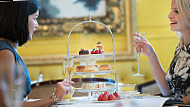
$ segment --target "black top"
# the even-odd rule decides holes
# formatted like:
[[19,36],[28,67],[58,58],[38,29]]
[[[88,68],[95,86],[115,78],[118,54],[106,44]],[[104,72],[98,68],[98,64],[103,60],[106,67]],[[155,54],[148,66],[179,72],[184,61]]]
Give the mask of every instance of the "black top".
[[170,89],[171,89],[173,95],[178,98],[182,98],[190,94],[190,44],[186,45],[185,45],[182,47],[180,47],[180,43],[176,48],[173,60],[171,63],[166,76],[166,80],[168,84]]

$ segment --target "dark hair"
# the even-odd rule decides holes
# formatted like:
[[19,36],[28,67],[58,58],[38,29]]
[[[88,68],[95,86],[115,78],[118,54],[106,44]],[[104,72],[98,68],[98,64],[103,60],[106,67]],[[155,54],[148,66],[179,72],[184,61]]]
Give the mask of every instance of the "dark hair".
[[27,42],[27,41],[29,37],[28,19],[28,16],[36,12],[40,9],[40,8],[36,0],[30,0],[26,1],[22,1],[4,2],[0,2],[0,37],[8,39],[12,41],[13,42],[17,42],[19,46],[20,46]]

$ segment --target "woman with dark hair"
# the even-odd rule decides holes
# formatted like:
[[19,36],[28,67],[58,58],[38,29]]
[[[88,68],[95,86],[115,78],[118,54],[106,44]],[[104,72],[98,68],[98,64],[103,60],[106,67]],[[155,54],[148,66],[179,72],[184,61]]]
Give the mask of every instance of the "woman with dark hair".
[[[17,46],[21,46],[31,40],[32,40],[32,37],[33,33],[38,26],[37,19],[39,15],[39,10],[40,8],[36,0],[29,0],[25,1],[21,1],[5,2],[0,2],[0,55],[0,77],[2,77],[6,80],[7,84],[16,84],[15,81],[18,76],[19,72],[17,69],[19,63],[19,65],[21,65],[24,77],[24,82],[25,82],[23,90],[24,90],[22,95],[24,100],[24,98],[30,93],[30,84],[31,82],[29,73],[27,68],[25,64],[17,52]],[[58,82],[57,84],[55,93],[53,93],[52,97],[46,98],[38,101],[30,102],[23,102],[22,105],[24,107],[44,107],[52,105],[59,101],[61,101],[64,97],[69,91],[69,86],[74,82],[70,82],[64,81],[62,82]],[[3,87],[0,87],[0,106],[5,106],[6,104],[4,97],[6,96],[4,92],[3,91]],[[2,79],[3,78],[0,78],[0,83]]]

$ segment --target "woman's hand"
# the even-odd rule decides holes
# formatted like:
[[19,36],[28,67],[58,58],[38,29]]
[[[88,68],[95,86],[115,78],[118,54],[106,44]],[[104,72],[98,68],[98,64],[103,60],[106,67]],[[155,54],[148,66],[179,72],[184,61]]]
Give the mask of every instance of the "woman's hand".
[[148,57],[149,57],[154,54],[155,54],[155,52],[153,48],[147,40],[147,39],[138,33],[136,33],[132,34],[136,37],[133,39],[134,43],[134,45],[136,48],[137,53],[141,52],[140,51],[145,55]]
[[55,94],[57,98],[58,101],[62,101],[65,95],[69,93],[71,84],[75,83],[72,81],[61,81],[63,82],[58,82],[56,88]]

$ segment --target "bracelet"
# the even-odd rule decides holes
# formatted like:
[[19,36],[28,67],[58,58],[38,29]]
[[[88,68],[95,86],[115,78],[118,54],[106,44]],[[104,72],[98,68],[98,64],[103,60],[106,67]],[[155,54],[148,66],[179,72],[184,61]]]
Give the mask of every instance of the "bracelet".
[[56,93],[53,93],[51,98],[57,103],[59,102],[55,94]]

